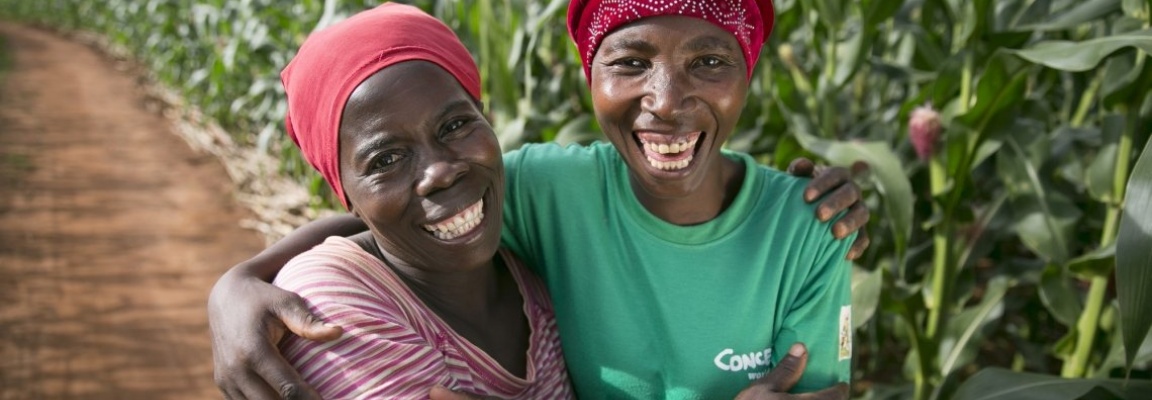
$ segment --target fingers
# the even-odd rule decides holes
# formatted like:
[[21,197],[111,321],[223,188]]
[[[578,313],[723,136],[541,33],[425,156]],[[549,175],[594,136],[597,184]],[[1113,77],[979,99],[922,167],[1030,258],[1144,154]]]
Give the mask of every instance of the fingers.
[[[842,239],[857,231],[862,231],[866,226],[871,217],[868,209],[862,202],[857,202],[852,204],[847,213],[834,224],[832,228],[834,237],[838,239]],[[821,210],[818,209],[818,218]]]
[[850,172],[845,167],[828,167],[827,169],[814,174],[813,178],[809,183],[805,190],[804,195],[805,201],[811,202],[826,195],[830,191],[845,186],[850,186],[856,189],[858,199],[859,190],[851,180]]
[[854,161],[851,167],[851,174],[853,178],[863,178],[867,177],[870,172],[870,165],[866,162],[857,160],[859,161]]
[[790,163],[787,169],[788,174],[799,177],[811,177],[815,171],[815,165],[811,160],[804,158],[797,158]]
[[[246,395],[250,391],[258,391],[263,396],[268,395],[272,397],[253,397],[249,394],[249,398],[257,399],[321,400],[320,396],[314,390],[284,358],[277,349],[272,349],[272,354],[267,354],[251,366],[258,377],[250,377],[249,382],[257,382],[260,387],[245,390]],[[271,389],[267,385],[272,385]]]
[[757,380],[764,383],[776,391],[783,392],[790,390],[798,381],[801,377],[808,361],[808,354],[805,346],[801,343],[797,342],[790,347],[786,356],[767,374]]
[[764,376],[756,380],[747,388],[737,395],[736,400],[772,399],[791,398],[787,393],[800,379],[806,366],[808,355],[805,346],[798,342],[792,345],[784,358]]
[[849,250],[846,256],[846,259],[851,261],[859,259],[870,244],[870,239],[867,233],[866,229],[862,228]]
[[270,310],[292,333],[309,340],[326,342],[337,339],[343,334],[342,328],[336,325],[325,323],[313,314],[300,297],[293,293],[281,290],[285,296]]
[[[819,220],[823,222],[829,221],[837,214],[852,207],[860,202],[861,196],[859,189],[854,183],[849,182],[837,188],[831,193],[825,196],[818,205],[816,211],[816,215]],[[854,227],[857,228],[842,233],[842,236],[837,236],[837,238],[843,238],[860,227]],[[865,215],[868,210],[865,209]]]

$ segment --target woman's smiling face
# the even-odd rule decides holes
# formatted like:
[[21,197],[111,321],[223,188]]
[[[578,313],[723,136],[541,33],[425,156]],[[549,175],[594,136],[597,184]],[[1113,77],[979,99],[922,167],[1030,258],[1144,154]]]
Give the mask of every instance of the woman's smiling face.
[[387,67],[362,82],[350,96],[344,108],[339,135],[341,180],[354,213],[368,225],[383,250],[392,256],[387,261],[431,271],[463,270],[477,267],[491,260],[498,248],[501,230],[504,177],[500,148],[494,133],[478,105],[450,74],[434,64],[423,61],[407,61]]
[[650,196],[666,199],[682,198],[700,190],[704,182],[717,177],[723,161],[719,150],[735,127],[745,102],[748,86],[745,62],[741,47],[733,35],[707,21],[678,15],[645,18],[619,28],[605,37],[591,63],[591,92],[596,116],[606,136],[615,146],[631,170],[633,182]]

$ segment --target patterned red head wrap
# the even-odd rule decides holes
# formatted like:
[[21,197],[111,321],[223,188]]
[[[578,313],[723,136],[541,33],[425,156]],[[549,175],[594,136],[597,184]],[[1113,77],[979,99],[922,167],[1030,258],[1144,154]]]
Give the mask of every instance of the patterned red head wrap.
[[614,30],[621,26],[647,17],[664,16],[685,16],[703,19],[733,34],[741,46],[744,53],[749,80],[758,60],[761,47],[768,37],[774,25],[774,10],[771,0],[571,0],[568,9],[568,31],[579,52],[589,84],[591,75],[591,62],[603,39]]
[[419,60],[431,62],[448,71],[473,98],[480,100],[481,90],[478,70],[469,52],[445,24],[415,7],[393,3],[385,3],[373,9],[359,13],[345,20],[311,34],[281,74],[281,79],[288,97],[286,124],[288,133],[311,165],[323,176],[345,207],[349,207],[340,178],[338,134],[344,107],[351,93],[366,79],[382,69],[404,61]]

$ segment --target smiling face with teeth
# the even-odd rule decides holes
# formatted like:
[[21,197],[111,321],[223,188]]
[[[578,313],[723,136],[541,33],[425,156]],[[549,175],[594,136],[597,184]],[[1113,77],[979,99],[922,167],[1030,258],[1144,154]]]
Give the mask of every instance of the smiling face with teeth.
[[350,96],[345,106],[339,133],[340,177],[353,213],[368,225],[387,262],[399,268],[441,272],[467,270],[489,265],[498,248],[501,228],[504,176],[500,149],[492,129],[475,100],[443,69],[426,61],[406,61],[387,67],[362,82]]
[[[744,105],[748,86],[744,57],[740,45],[733,35],[705,20],[680,16],[661,16],[640,19],[609,33],[599,47],[591,63],[591,91],[596,116],[606,136],[615,146],[630,169],[632,185],[639,200],[653,213],[673,223],[698,223],[716,216],[733,187],[738,188],[741,167],[720,154],[721,146],[734,129]],[[700,216],[682,219],[678,216],[697,211]]]

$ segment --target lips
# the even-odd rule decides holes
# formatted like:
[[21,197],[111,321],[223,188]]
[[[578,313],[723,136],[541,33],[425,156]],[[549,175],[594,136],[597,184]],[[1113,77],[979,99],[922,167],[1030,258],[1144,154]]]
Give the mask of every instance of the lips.
[[482,198],[480,200],[454,215],[437,222],[430,224],[423,225],[424,229],[428,231],[440,240],[450,240],[470,233],[480,225],[484,218],[483,206],[484,202]]
[[649,164],[654,168],[664,171],[676,171],[685,169],[691,164],[697,149],[697,145],[702,132],[693,132],[681,134],[671,134],[639,131],[635,133],[645,157]]

